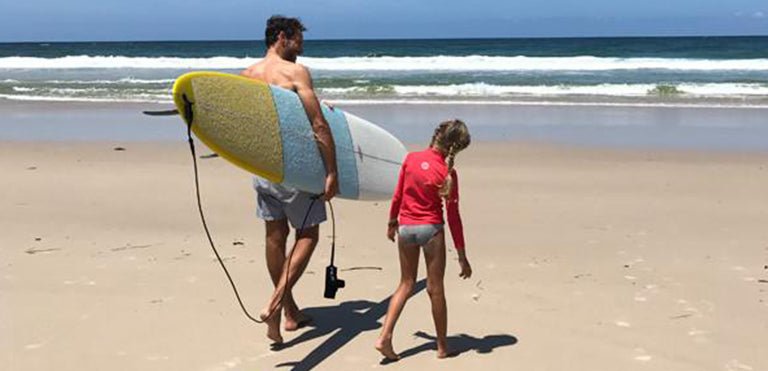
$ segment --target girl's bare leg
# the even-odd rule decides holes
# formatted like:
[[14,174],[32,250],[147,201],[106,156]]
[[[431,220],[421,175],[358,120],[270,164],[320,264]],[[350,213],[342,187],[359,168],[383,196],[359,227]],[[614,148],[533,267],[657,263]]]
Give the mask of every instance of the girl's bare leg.
[[444,358],[448,356],[447,339],[447,308],[444,289],[444,279],[446,260],[445,235],[443,231],[441,230],[427,243],[424,249],[427,269],[427,291],[431,301],[432,313],[436,331],[437,353],[437,358]]
[[417,245],[403,243],[398,239],[399,258],[401,271],[401,280],[396,290],[391,297],[387,313],[381,333],[375,344],[375,348],[385,357],[391,360],[395,360],[399,358],[392,345],[392,335],[397,321],[407,300],[413,291],[416,279],[418,269],[419,251],[419,246]]

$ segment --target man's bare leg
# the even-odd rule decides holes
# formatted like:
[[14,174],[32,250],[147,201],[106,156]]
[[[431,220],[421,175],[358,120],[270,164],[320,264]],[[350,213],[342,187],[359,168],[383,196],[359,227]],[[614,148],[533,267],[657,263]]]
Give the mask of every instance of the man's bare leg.
[[[268,318],[269,314],[277,311],[284,303],[286,307],[286,329],[291,330],[298,328],[301,320],[299,310],[293,302],[293,308],[289,307],[289,294],[291,290],[300,277],[306,267],[318,240],[319,230],[319,226],[313,226],[297,232],[296,238],[297,242],[295,248],[291,256],[290,262],[286,259],[283,267],[279,275],[276,287],[261,315],[263,319]],[[289,269],[287,276],[286,269]],[[285,298],[282,297],[285,291]]]
[[[267,266],[272,282],[276,286],[279,281],[282,270],[285,263],[285,254],[287,237],[290,231],[288,224],[286,219],[271,221],[265,221],[266,231],[266,246],[265,250]],[[280,331],[280,313],[274,313],[274,315],[268,318],[260,318],[265,321],[268,326],[267,337],[277,343],[282,343],[282,338]]]
[[[290,232],[286,219],[274,221],[266,221],[266,257],[269,273],[274,286],[276,287],[279,281],[285,263],[287,238]],[[285,314],[284,329],[288,331],[295,331],[310,320],[310,317],[302,313],[299,309],[291,293],[289,290],[286,294],[283,305]]]
[[[300,251],[309,251],[309,254],[298,269],[298,273],[294,282],[286,292],[286,297],[284,301],[284,311],[285,315],[284,328],[287,331],[295,331],[304,326],[312,319],[300,311],[292,296],[292,288],[301,276],[306,268],[312,253],[318,242],[319,236],[319,226],[314,226],[305,229],[305,232],[301,233],[297,230],[296,237],[297,242],[296,245],[297,250],[294,254],[294,257]],[[296,262],[292,261],[291,266]]]

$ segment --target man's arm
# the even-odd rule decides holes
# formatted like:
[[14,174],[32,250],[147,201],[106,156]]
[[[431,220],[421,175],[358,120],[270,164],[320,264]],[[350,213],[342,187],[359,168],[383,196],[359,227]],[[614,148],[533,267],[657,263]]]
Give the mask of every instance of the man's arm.
[[318,100],[314,92],[311,77],[306,67],[297,65],[294,81],[295,90],[301,100],[315,136],[324,162],[326,172],[325,193],[325,199],[329,200],[335,196],[338,191],[337,170],[335,151],[335,145],[329,125],[322,114],[322,111]]

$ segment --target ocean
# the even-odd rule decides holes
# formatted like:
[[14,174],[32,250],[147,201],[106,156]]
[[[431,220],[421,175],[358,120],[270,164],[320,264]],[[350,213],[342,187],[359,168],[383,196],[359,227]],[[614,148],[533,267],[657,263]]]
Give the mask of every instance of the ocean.
[[[345,104],[489,104],[508,105],[523,104],[718,107],[768,107],[768,37],[657,37],[653,38],[540,38],[518,39],[386,40],[307,40],[300,62],[311,69],[316,90],[322,99]],[[264,53],[263,41],[176,41],[158,42],[0,43],[0,99],[31,101],[134,102],[171,103],[170,91],[175,77],[192,70],[211,70],[235,73],[258,60]]]

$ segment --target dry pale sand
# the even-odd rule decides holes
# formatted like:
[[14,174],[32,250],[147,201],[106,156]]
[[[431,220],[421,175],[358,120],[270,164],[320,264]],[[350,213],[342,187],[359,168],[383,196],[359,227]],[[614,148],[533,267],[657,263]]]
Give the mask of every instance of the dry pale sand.
[[[314,327],[286,334],[287,348],[271,351],[262,327],[245,319],[204,237],[195,206],[191,164],[185,143],[86,143],[2,142],[0,152],[0,370],[213,370],[316,369],[339,370],[382,369],[617,370],[768,370],[768,156],[756,154],[625,152],[512,143],[476,143],[458,159],[469,256],[476,274],[469,280],[461,281],[452,249],[446,278],[451,344],[461,354],[449,360],[436,360],[430,338],[434,334],[427,297],[422,289],[408,304],[396,329],[394,345],[406,357],[397,363],[382,366],[373,346],[390,295],[399,277],[395,246],[384,239],[388,203],[336,201],[339,276],[348,281],[335,300],[322,299],[323,273],[329,257],[329,225],[323,228],[321,241],[306,274],[295,290],[299,303],[316,319]],[[204,202],[212,233],[251,311],[259,310],[270,290],[263,255],[263,224],[256,218],[249,176],[220,159],[200,160]]]

